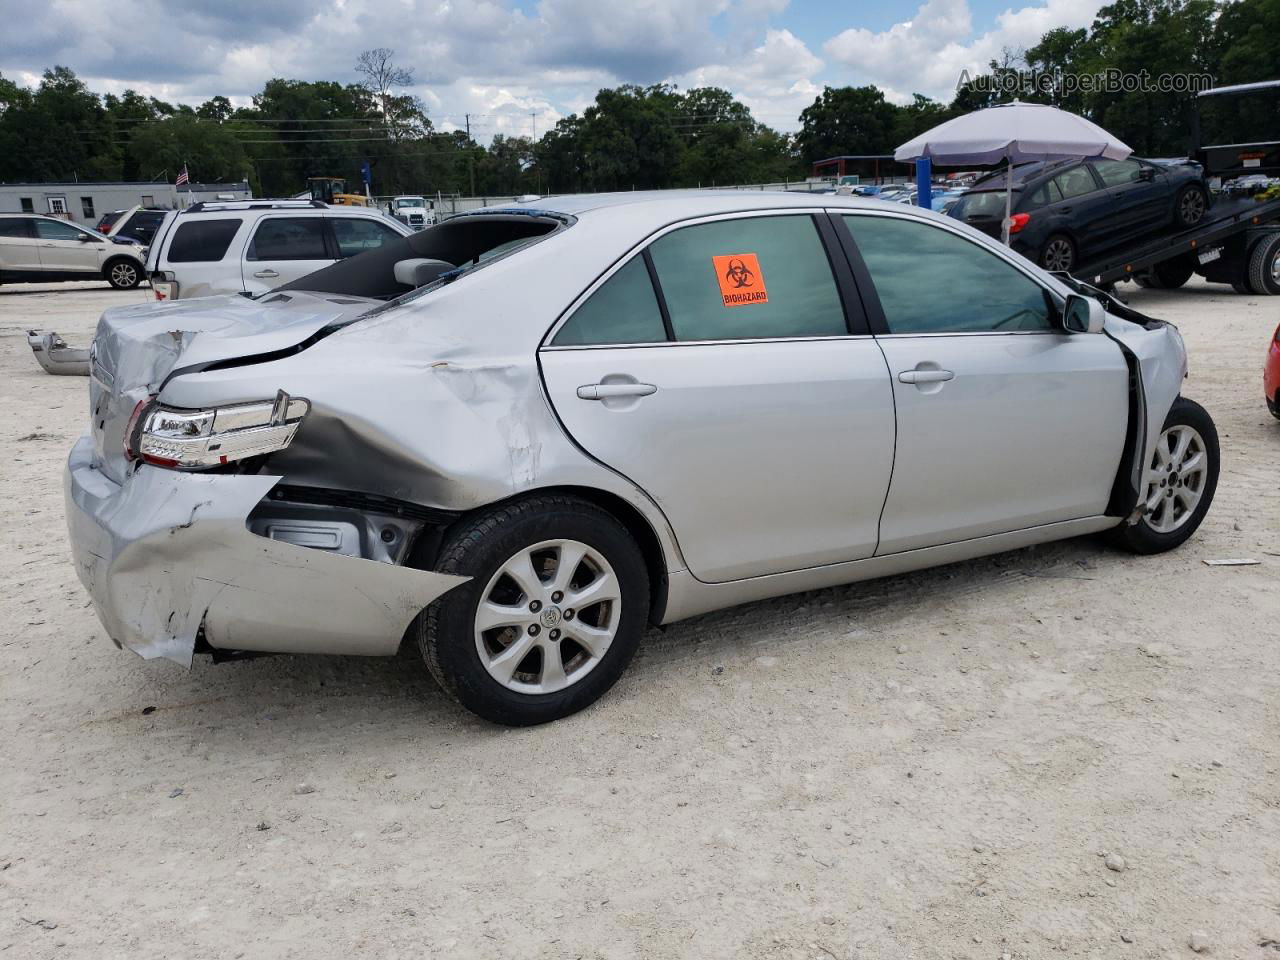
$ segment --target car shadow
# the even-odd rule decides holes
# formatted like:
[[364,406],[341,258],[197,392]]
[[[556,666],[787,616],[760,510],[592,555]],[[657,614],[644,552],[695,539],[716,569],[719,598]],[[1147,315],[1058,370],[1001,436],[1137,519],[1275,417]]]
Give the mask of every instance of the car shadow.
[[[501,734],[504,729],[475,717],[444,694],[429,675],[413,642],[407,640],[396,657],[376,658],[275,655],[215,664],[206,656],[197,657],[190,672],[160,667],[131,696],[93,722],[108,722],[138,715],[172,730],[199,728],[201,738],[235,753],[259,754],[276,746],[293,753],[342,741],[344,750],[359,751],[362,737],[375,752],[388,736],[404,735],[425,743],[462,735],[484,739]],[[1103,579],[1116,557],[1092,536],[1037,546],[912,573],[750,603],[648,631],[615,696],[608,694],[582,713],[542,728],[576,736],[597,711],[631,710],[648,688],[658,689],[697,661],[708,668],[763,654],[784,655],[789,646],[799,655],[815,636],[873,647],[890,641],[876,629],[891,626],[925,596],[933,608],[1024,586],[1028,578],[1069,581]]]

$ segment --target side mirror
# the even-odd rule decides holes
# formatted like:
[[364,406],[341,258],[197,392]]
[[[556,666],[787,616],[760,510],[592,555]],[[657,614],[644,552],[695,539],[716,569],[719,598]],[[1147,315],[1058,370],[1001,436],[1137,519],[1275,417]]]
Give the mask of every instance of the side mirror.
[[1068,295],[1062,311],[1062,327],[1069,333],[1101,333],[1105,322],[1105,308],[1097,300],[1077,294]]
[[1155,170],[1149,167],[1139,167],[1138,181],[1150,182],[1154,180],[1155,174]]
[[85,233],[80,233],[77,238],[80,242],[84,243],[89,242],[95,242],[95,238],[89,234]]

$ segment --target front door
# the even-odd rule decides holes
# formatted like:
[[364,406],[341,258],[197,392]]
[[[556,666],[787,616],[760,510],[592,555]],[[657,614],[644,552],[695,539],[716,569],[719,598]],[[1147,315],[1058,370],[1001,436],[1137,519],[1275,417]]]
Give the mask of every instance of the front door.
[[664,510],[691,571],[700,580],[719,582],[868,557],[876,548],[879,515],[889,480],[894,444],[893,398],[883,358],[859,313],[847,320],[817,219],[807,213],[722,218],[670,230],[625,263],[578,305],[539,355],[549,398],[568,432],[589,454],[632,480]]
[[326,220],[320,216],[297,217],[273,216],[260,219],[248,245],[242,265],[242,283],[245,291],[256,295],[301,278],[336,261],[326,235]]
[[1098,159],[1091,162],[1111,201],[1107,219],[1106,234],[1111,242],[1118,244],[1147,234],[1167,221],[1171,207],[1166,178],[1156,168],[1133,159],[1120,160]]
[[44,272],[77,273],[93,276],[100,274],[106,242],[67,222],[36,217],[33,222],[36,230],[41,268]]
[[869,277],[868,308],[891,374],[897,413],[897,442],[892,481],[881,522],[879,556],[1104,513],[1123,452],[1127,414],[1128,370],[1119,346],[1103,335],[1063,333],[1056,324],[1056,299],[1023,267],[953,230],[891,215],[859,214],[843,216]]

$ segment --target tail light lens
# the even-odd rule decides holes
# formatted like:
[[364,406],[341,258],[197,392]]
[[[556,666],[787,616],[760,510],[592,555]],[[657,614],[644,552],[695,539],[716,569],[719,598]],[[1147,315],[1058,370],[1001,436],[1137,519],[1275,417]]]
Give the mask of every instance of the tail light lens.
[[1019,233],[1030,221],[1031,215],[1027,213],[1016,213],[1011,216],[1010,221],[1009,234]]
[[187,470],[199,470],[281,450],[289,445],[310,408],[309,402],[280,391],[275,400],[224,406],[203,410],[177,409],[155,402],[135,410],[126,439],[126,453],[133,459],[158,466]]

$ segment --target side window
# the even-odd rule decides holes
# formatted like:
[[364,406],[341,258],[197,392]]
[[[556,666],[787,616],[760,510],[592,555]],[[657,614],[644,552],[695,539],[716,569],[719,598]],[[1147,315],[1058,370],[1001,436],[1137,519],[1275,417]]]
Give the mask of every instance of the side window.
[[556,346],[661,342],[667,340],[658,303],[642,255],[633,258],[590,296],[559,330],[552,343]]
[[677,341],[795,337],[838,336],[848,332],[836,284],[816,225],[809,214],[731,219],[681,228],[656,240],[649,248]]
[[330,260],[324,240],[324,221],[321,217],[295,218],[268,218],[261,221],[249,246],[246,258],[251,261],[307,260]]
[[1069,199],[1095,191],[1099,188],[1087,167],[1081,165],[1065,172],[1054,178],[1053,182],[1059,190],[1063,199]]
[[1055,181],[1050,180],[1037,189],[1033,194],[1026,209],[1037,209],[1053,203],[1057,203],[1063,199],[1062,194]]
[[387,226],[370,219],[332,217],[331,222],[338,245],[340,257],[344,258],[356,255],[394,241],[400,239],[400,235]]
[[84,231],[70,224],[64,222],[44,219],[36,219],[35,223],[37,236],[41,239],[52,240],[77,240]]
[[21,238],[30,238],[29,225],[30,221],[25,218],[13,217],[15,218],[0,218],[0,237]]
[[884,311],[890,334],[1033,331],[1053,329],[1050,305],[1043,288],[1013,266],[976,243],[930,224],[889,217],[845,215],[843,219],[852,233],[865,262]]
[[241,226],[241,220],[233,218],[191,221],[181,224],[174,233],[167,255],[168,262],[217,262],[223,259],[233,238]]
[[1101,159],[1092,161],[1094,169],[1107,187],[1123,186],[1138,181],[1140,177],[1140,166],[1136,160],[1115,160]]

